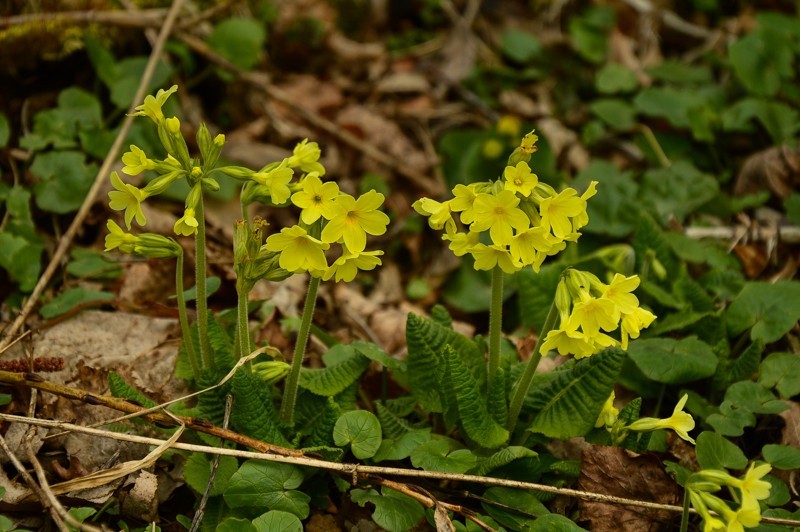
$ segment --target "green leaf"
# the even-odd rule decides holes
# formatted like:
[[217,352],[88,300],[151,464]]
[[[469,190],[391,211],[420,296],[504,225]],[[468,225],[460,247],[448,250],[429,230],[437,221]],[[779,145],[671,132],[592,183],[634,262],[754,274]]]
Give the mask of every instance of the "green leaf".
[[245,369],[236,372],[231,380],[234,403],[231,414],[231,421],[237,430],[251,437],[280,446],[289,447],[290,444],[280,431],[277,414],[272,401],[271,389],[262,382],[259,377]]
[[[206,284],[207,296],[211,296],[220,288],[221,284],[221,279],[216,276],[211,276],[206,278]],[[186,302],[192,301],[196,299],[196,285],[184,291],[184,297]],[[175,298],[175,296],[171,296],[171,298]]]
[[[191,453],[184,464],[183,477],[189,487],[199,494],[204,494],[210,477],[213,461],[203,453]],[[238,469],[238,462],[236,458],[232,456],[219,456],[219,465],[216,472],[213,485],[209,493],[210,496],[222,495],[227,488],[230,479]]]
[[488,311],[491,299],[491,292],[490,277],[487,272],[474,270],[472,256],[468,256],[463,259],[461,264],[445,285],[442,297],[447,304],[463,312],[471,313]]
[[664,118],[677,128],[689,128],[691,124],[689,116],[690,112],[701,108],[705,103],[705,97],[696,89],[681,89],[669,87],[649,87],[642,90],[633,98],[633,105],[638,111],[645,115],[660,118]]
[[608,45],[607,31],[613,26],[615,19],[615,12],[606,6],[589,8],[580,16],[574,16],[569,19],[568,29],[572,45],[583,58],[593,63],[600,63],[605,59]]
[[38,279],[41,268],[41,255],[44,247],[30,242],[24,238],[16,236],[3,232],[0,236],[0,266],[8,272],[12,280],[17,282],[21,291],[28,292],[33,289]]
[[585,530],[563,515],[557,514],[548,514],[538,517],[530,529],[531,532],[585,532]]
[[411,423],[401,416],[380,402],[375,404],[376,410],[376,414],[381,424],[383,435],[388,438],[397,438],[414,429]]
[[546,264],[540,270],[538,274],[530,268],[523,269],[515,274],[518,285],[518,292],[519,316],[523,326],[530,328],[540,328],[544,322],[551,303],[554,297],[563,266],[551,264]]
[[22,148],[32,151],[39,151],[51,145],[56,149],[71,148],[75,146],[75,138],[76,129],[75,124],[61,109],[53,108],[38,112],[34,117],[33,132],[21,137],[19,143]]
[[632,129],[636,123],[636,112],[632,105],[627,101],[615,98],[604,98],[593,101],[589,106],[590,110],[598,117],[613,128],[622,131],[626,131]]
[[370,363],[370,359],[356,352],[352,347],[339,344],[331,349],[345,351],[349,354],[344,361],[325,368],[314,369],[302,368],[301,370],[299,383],[301,387],[321,396],[333,396],[339,394],[358,379]]
[[119,264],[106,260],[106,255],[91,249],[86,249],[75,247],[70,251],[72,259],[67,266],[67,272],[74,277],[81,278],[113,279],[117,278],[121,274],[122,270]]
[[54,151],[40,154],[36,157],[30,168],[31,172],[40,179],[34,187],[37,205],[43,210],[60,214],[69,213],[78,210],[94,181],[98,167],[94,164],[85,165],[85,154],[77,151]]
[[472,369],[483,365],[482,356],[476,345],[464,336],[429,319],[410,313],[407,318],[406,333],[408,349],[407,365],[411,391],[427,412],[443,412],[440,380],[446,367],[441,354],[445,345],[450,345]]
[[357,341],[350,344],[357,352],[371,360],[379,363],[385,367],[394,370],[405,371],[406,366],[405,362],[394,358],[385,351],[373,343]]
[[67,290],[59,294],[52,300],[40,308],[39,313],[44,319],[50,319],[64,314],[81,304],[92,301],[109,301],[114,299],[114,294],[102,291],[89,290],[79,287],[75,287]]
[[740,448],[722,436],[713,432],[704,431],[697,437],[696,444],[697,461],[703,469],[744,469],[747,465],[748,459]]
[[701,172],[690,162],[681,160],[676,162],[668,168],[658,168],[649,170],[643,175],[639,194],[639,198],[641,202],[659,216],[662,222],[667,222],[673,216],[682,221],[691,213],[716,196],[719,190],[718,182],[713,176]]
[[31,215],[30,206],[31,192],[24,187],[17,185],[8,189],[5,197],[8,220],[5,230],[17,236],[23,237],[32,243],[38,244],[41,240],[36,233],[36,229]]
[[381,444],[378,450],[372,458],[375,462],[379,462],[389,460],[396,461],[403,460],[409,457],[416,448],[430,441],[431,437],[431,428],[425,428],[423,429],[417,429],[406,432],[394,439],[384,439]]
[[783,204],[786,213],[786,217],[789,222],[800,226],[800,193],[793,192],[785,200]]
[[779,144],[791,140],[799,128],[797,111],[781,102],[758,98],[746,98],[725,109],[720,116],[723,129],[728,131],[752,132],[751,120],[756,119],[762,125],[775,143]]
[[250,18],[232,17],[216,25],[212,33],[208,39],[208,43],[211,48],[243,70],[248,70],[254,67],[258,62],[260,54],[266,38],[266,32],[264,27],[259,21]]
[[[133,99],[149,59],[143,55],[122,59],[115,64],[116,77],[109,86],[111,100],[119,109],[127,109],[134,103]],[[148,86],[147,94],[153,93],[160,87],[164,86],[169,80],[172,70],[170,66],[162,60],[159,60]]]
[[790,41],[782,33],[772,31],[767,28],[760,28],[730,44],[728,51],[730,62],[737,77],[750,91],[758,95],[770,97],[776,95],[780,89],[782,78],[788,78],[792,76],[793,55]]
[[430,441],[415,448],[411,455],[411,462],[413,466],[428,471],[433,471],[462,474],[476,466],[477,458],[469,449],[453,449],[449,439],[438,439]]
[[0,113],[0,148],[6,147],[10,138],[10,125],[8,119],[4,113]]
[[513,61],[519,64],[525,64],[530,62],[541,55],[543,50],[540,41],[532,34],[526,31],[517,29],[508,29],[503,32],[501,38],[501,50],[504,55]]
[[445,386],[447,393],[457,406],[458,419],[464,431],[469,438],[482,447],[491,449],[500,446],[508,440],[509,434],[507,430],[495,422],[488,412],[485,397],[475,380],[469,372],[460,355],[448,344],[444,348],[442,354],[446,363]]
[[406,532],[415,528],[424,517],[424,509],[420,503],[408,496],[386,487],[382,487],[380,493],[373,489],[365,490],[355,489],[350,492],[351,499],[363,508],[367,502],[376,505],[372,517],[376,524],[389,532]]
[[[661,264],[667,272],[675,272],[678,268],[678,262],[675,258],[661,228],[647,212],[642,211],[638,220],[637,226],[632,243],[635,252],[636,264],[636,271],[640,271],[644,260],[650,249],[654,253],[656,258]],[[643,282],[641,286],[644,290],[648,284],[653,286],[653,283],[647,282]],[[662,304],[666,304],[663,300],[658,300]]]
[[145,396],[135,388],[128,384],[120,375],[113,371],[110,371],[108,375],[109,388],[113,396],[116,397],[134,401],[146,408],[150,408],[157,405],[155,402]]
[[376,416],[370,412],[363,410],[354,410],[346,413],[339,417],[334,427],[333,433],[334,443],[338,446],[343,447],[349,444],[352,452],[355,457],[362,460],[374,456],[381,444],[382,436],[380,423]]
[[598,187],[602,195],[602,201],[588,201],[587,210],[591,222],[583,231],[615,237],[626,236],[636,229],[639,218],[639,201],[637,200],[638,184],[633,178],[633,173],[628,171],[622,172],[611,161],[595,160],[576,176],[575,186],[585,188],[592,181],[598,181]]
[[304,478],[301,470],[293,465],[255,460],[246,460],[232,476],[223,497],[226,503],[232,508],[264,508],[289,512],[301,519],[305,519],[309,513],[309,506],[310,496],[296,489],[302,484]]
[[649,378],[658,382],[670,384],[680,384],[694,381],[713,375],[718,363],[716,356],[709,345],[693,336],[679,340],[668,338],[644,339],[630,343],[628,354],[640,370]]
[[566,438],[583,435],[592,429],[603,406],[612,390],[625,358],[625,352],[619,349],[613,348],[605,350],[575,364],[572,368],[558,372],[548,383],[529,392],[527,404],[531,406],[536,413],[528,430],[556,438]]
[[733,337],[749,329],[751,340],[761,339],[768,344],[780,339],[795,326],[800,316],[800,283],[793,281],[779,281],[775,283],[755,282],[747,283],[726,311],[726,320],[729,332]]
[[279,510],[271,510],[254,519],[252,524],[257,532],[303,532],[303,527],[302,523],[298,517],[292,513]]
[[679,83],[695,83],[702,84],[709,83],[712,79],[712,74],[710,68],[706,66],[696,65],[689,65],[681,61],[668,59],[656,65],[646,68],[646,72],[655,79],[668,82]]
[[800,449],[786,445],[768,444],[763,447],[762,452],[764,459],[775,468],[785,470],[791,470],[800,468]]
[[92,94],[84,90],[77,87],[69,87],[60,92],[58,99],[58,107],[61,111],[64,117],[80,129],[88,130],[102,126],[102,109],[99,100]]
[[[500,524],[512,530],[530,530],[534,525],[537,519],[512,511],[516,509],[534,516],[543,516],[549,513],[548,509],[530,492],[525,490],[494,486],[486,490],[483,495],[487,502],[481,502],[483,509]],[[493,505],[488,501],[496,501],[499,505]]]
[[228,517],[217,525],[215,532],[256,532],[256,529],[250,521],[244,518]]
[[113,55],[103,44],[98,38],[88,33],[84,38],[86,48],[90,61],[98,76],[109,89],[112,84],[119,76],[116,59]]
[[525,458],[531,458],[539,455],[538,453],[525,447],[517,446],[510,446],[496,452],[488,457],[480,459],[475,468],[470,473],[480,476],[485,476],[492,471],[499,468],[507,465],[518,459]]
[[616,63],[608,63],[596,73],[595,86],[600,93],[605,94],[614,94],[622,92],[629,92],[635,90],[638,86],[638,81],[635,72],[620,64]]
[[782,398],[788,399],[796,395],[800,394],[800,356],[790,352],[780,352],[770,354],[761,364],[759,370],[758,382],[766,388],[774,388]]

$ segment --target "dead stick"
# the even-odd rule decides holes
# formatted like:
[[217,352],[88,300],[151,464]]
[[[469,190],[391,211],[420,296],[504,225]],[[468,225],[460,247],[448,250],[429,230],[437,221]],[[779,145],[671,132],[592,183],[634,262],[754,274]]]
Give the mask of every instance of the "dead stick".
[[[63,397],[84,402],[88,404],[102,406],[123,412],[137,414],[146,408],[134,404],[125,399],[91,393],[80,389],[50,382],[35,374],[29,373],[25,374],[4,371],[0,371],[0,383],[21,385],[51,393]],[[160,426],[170,427],[177,426],[182,422],[188,428],[215,436],[266,453],[274,453],[279,455],[300,457],[304,456],[302,451],[277,446],[228,430],[217,427],[199,418],[176,416],[172,417],[159,411],[141,415],[142,418]]]

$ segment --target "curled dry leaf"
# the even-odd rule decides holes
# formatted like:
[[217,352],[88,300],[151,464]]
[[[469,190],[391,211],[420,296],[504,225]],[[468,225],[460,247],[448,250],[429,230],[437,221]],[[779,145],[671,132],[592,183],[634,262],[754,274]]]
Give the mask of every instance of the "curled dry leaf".
[[[651,454],[640,455],[619,447],[612,447],[593,445],[585,449],[582,454],[581,472],[578,483],[581,490],[626,498],[672,505],[678,505],[682,498],[681,488],[665,472],[660,458]],[[611,530],[628,532],[673,530],[672,519],[679,515],[667,511],[636,507],[630,507],[593,501],[581,500],[579,504],[581,521],[588,522],[591,530]]]
[[734,195],[745,195],[767,190],[779,198],[784,199],[800,187],[800,149],[792,149],[787,146],[776,146],[756,153],[746,159],[736,179],[734,189]]

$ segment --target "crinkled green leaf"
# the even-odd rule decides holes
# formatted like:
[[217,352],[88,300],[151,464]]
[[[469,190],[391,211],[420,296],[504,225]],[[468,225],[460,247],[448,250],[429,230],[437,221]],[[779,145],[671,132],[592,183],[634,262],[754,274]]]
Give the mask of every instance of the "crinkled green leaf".
[[726,311],[726,320],[729,332],[733,337],[749,329],[751,340],[761,339],[766,343],[771,343],[780,339],[795,326],[800,316],[800,282],[792,281],[779,281],[775,283],[755,282],[748,282]]
[[303,532],[303,526],[301,521],[295,514],[279,510],[271,510],[252,520],[252,525],[257,532]]
[[231,414],[231,420],[236,430],[251,437],[276,445],[288,447],[290,444],[280,431],[277,414],[275,410],[270,387],[266,386],[261,379],[245,369],[238,371],[231,380],[234,403]]
[[476,466],[477,458],[469,449],[453,449],[448,439],[435,439],[416,447],[411,454],[411,462],[413,466],[428,471],[433,471],[462,474]]
[[298,467],[288,464],[255,460],[246,460],[232,476],[223,497],[226,503],[232,508],[266,508],[270,510],[282,510],[293,514],[301,519],[305,519],[309,513],[309,506],[310,496],[296,489],[301,485],[304,479],[302,472]]
[[65,314],[80,304],[92,301],[109,301],[115,298],[114,294],[102,291],[92,290],[85,289],[81,287],[76,287],[67,290],[61,293],[39,309],[39,314],[46,319],[50,319]]
[[371,360],[379,363],[387,368],[394,370],[405,371],[406,366],[405,361],[398,360],[376,345],[372,343],[359,341],[349,344],[359,353]]
[[539,454],[528,448],[520,446],[510,446],[497,451],[488,457],[479,459],[478,463],[469,473],[481,476],[485,476],[493,470],[507,465],[518,459],[535,457]]
[[[203,494],[209,481],[214,459],[202,453],[191,453],[184,464],[183,477],[189,487],[199,494]],[[216,496],[224,493],[228,485],[230,479],[238,469],[238,462],[236,458],[232,456],[219,456],[219,465],[216,472],[213,485],[209,493],[210,496]]]
[[704,431],[697,437],[696,450],[698,462],[703,469],[742,469],[746,467],[748,462],[747,458],[743,452],[739,447],[722,436],[714,432]]
[[120,375],[113,371],[108,374],[109,389],[114,397],[122,398],[132,400],[145,407],[150,408],[157,405],[155,402],[145,396],[135,388],[128,384]]
[[498,447],[506,442],[509,436],[508,431],[497,423],[488,413],[485,396],[472,376],[458,353],[449,344],[444,347],[442,354],[446,363],[446,393],[456,401],[459,423],[468,437],[482,447],[491,449]]
[[794,353],[788,352],[777,352],[769,355],[761,364],[759,370],[758,382],[767,388],[775,388],[783,399],[788,399],[796,395],[800,394],[800,356]]
[[377,417],[370,412],[363,410],[354,410],[343,414],[336,422],[333,432],[334,443],[338,446],[342,447],[349,445],[354,456],[362,460],[374,456],[381,444],[382,438],[381,426]]
[[718,363],[717,358],[709,345],[693,336],[678,340],[671,338],[659,338],[639,340],[630,344],[628,354],[640,370],[649,378],[658,382],[670,384],[680,384],[694,381],[713,375]]
[[406,532],[415,528],[418,523],[424,518],[424,509],[420,503],[408,496],[386,487],[382,487],[380,493],[373,489],[365,490],[355,489],[350,492],[352,501],[363,507],[368,502],[374,504],[375,508],[372,517],[376,524],[389,532]]
[[592,429],[603,406],[612,391],[625,358],[625,352],[616,348],[610,348],[580,361],[571,368],[557,373],[546,385],[534,389],[526,403],[532,407],[535,412],[533,421],[528,430],[557,438],[566,438],[583,435]]
[[388,438],[397,438],[414,429],[410,422],[400,415],[381,403],[376,403],[376,414],[381,424],[383,435]]
[[321,396],[333,396],[340,393],[356,381],[370,364],[370,359],[362,355],[349,346],[334,346],[338,348],[345,349],[350,353],[344,361],[324,368],[315,369],[303,368],[301,370],[299,383],[301,387]]

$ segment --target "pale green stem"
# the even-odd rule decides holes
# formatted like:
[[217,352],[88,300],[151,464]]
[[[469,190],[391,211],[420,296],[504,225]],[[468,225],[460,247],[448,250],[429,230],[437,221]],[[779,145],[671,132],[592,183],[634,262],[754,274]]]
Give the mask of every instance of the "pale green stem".
[[690,509],[690,500],[689,489],[685,488],[683,506],[680,527],[679,532],[687,532],[688,528],[689,517]]
[[296,400],[299,377],[311,328],[311,324],[316,302],[317,291],[320,283],[320,278],[311,276],[307,295],[305,300],[303,313],[293,355],[291,368],[286,381],[280,413],[280,420],[287,425],[293,424],[293,418]]
[[502,324],[503,282],[503,271],[499,266],[495,266],[492,271],[491,292],[491,300],[489,330],[489,335],[488,378],[488,382],[493,382],[494,376],[499,366],[500,358],[500,344]]
[[558,310],[554,300],[549,310],[539,334],[535,347],[526,367],[513,393],[513,397],[510,404],[507,428],[511,434],[515,429],[524,400],[529,390],[533,378],[542,356],[541,351],[541,347],[547,334],[554,328],[558,315]]
[[252,350],[250,343],[248,321],[248,295],[246,290],[244,289],[237,291],[238,295],[237,329],[238,333],[239,355],[240,358],[250,354]]
[[195,282],[196,286],[196,303],[199,335],[200,353],[203,363],[207,369],[215,366],[214,360],[208,336],[208,317],[206,275],[206,240],[203,199],[201,194],[195,213],[198,223],[196,238],[195,262],[196,268]]
[[200,364],[195,351],[188,322],[184,292],[184,281],[183,275],[184,259],[182,249],[180,253],[177,257],[176,272],[176,296],[178,304],[179,318],[183,340],[183,344],[192,367],[193,374],[196,380],[200,377]]

